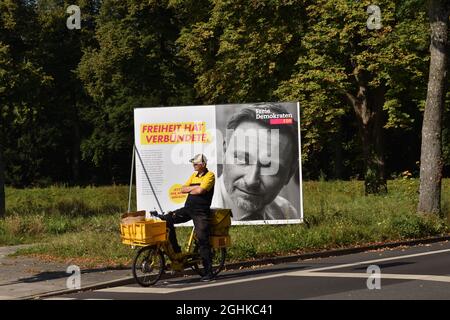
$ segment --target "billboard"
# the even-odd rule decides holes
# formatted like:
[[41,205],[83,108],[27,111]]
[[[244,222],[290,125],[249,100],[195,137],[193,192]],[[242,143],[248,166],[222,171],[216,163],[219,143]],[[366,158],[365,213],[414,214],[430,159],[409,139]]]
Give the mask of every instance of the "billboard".
[[[257,103],[253,104],[237,104],[147,108],[138,108],[134,110],[136,157],[136,180],[137,210],[167,212],[183,206],[188,195],[181,193],[181,187],[194,171],[189,159],[202,152],[208,159],[207,168],[216,175],[213,197],[211,207],[228,208],[233,211],[233,224],[285,224],[303,222],[303,212],[301,162],[300,112],[298,103]],[[182,225],[192,225],[191,221]]]

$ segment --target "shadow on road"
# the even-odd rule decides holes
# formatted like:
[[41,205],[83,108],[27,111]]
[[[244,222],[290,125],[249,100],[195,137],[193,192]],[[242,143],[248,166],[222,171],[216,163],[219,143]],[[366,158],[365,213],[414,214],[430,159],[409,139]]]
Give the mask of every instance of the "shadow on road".
[[[273,267],[264,269],[252,270],[245,270],[229,271],[233,273],[225,274],[223,270],[215,279],[216,281],[227,280],[236,280],[241,278],[254,276],[268,274],[282,273],[292,271],[298,271],[309,268],[311,266],[286,266],[282,267]],[[205,284],[199,281],[200,276],[191,275],[185,279],[179,280],[179,278],[174,279],[174,281],[168,281],[171,279],[163,276],[160,283],[154,287],[163,287],[169,285],[180,285],[187,284],[185,285],[196,283],[201,284]],[[165,280],[165,282],[161,282]]]
[[[68,273],[64,270],[65,271],[46,271],[35,274],[29,277],[23,277],[14,281],[9,282],[5,283],[1,283],[0,286],[6,286],[15,284],[26,283],[33,283],[47,281],[69,277],[73,273]],[[81,270],[81,275],[100,273],[103,273],[108,271],[121,270],[127,270],[130,268],[118,267],[110,267],[106,268],[96,269],[91,269]]]

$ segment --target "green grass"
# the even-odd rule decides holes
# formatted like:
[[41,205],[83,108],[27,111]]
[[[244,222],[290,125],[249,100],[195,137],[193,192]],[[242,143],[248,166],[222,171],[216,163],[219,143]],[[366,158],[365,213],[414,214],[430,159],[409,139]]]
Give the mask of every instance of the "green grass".
[[[230,232],[233,244],[229,251],[229,261],[234,261],[268,256],[307,252],[399,240],[410,239],[449,233],[450,219],[450,178],[443,181],[442,205],[443,211],[442,216],[420,216],[415,213],[418,196],[418,179],[401,179],[388,181],[389,194],[381,196],[364,196],[364,187],[362,181],[304,182],[304,211],[305,223],[298,225],[234,226]],[[120,214],[126,211],[128,191],[127,186],[76,188],[56,187],[37,189],[6,189],[7,207],[7,214],[0,222],[0,245],[8,245],[26,243],[39,243],[39,245],[22,250],[17,254],[33,254],[45,258],[72,262],[87,267],[127,266],[131,261],[134,251],[120,242],[119,229]],[[181,245],[187,240],[190,228],[177,228],[177,234]]]

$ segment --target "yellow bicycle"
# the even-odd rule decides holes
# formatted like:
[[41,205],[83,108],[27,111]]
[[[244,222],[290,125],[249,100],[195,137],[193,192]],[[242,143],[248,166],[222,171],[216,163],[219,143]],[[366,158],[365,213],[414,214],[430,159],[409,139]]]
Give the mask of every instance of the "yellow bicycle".
[[[133,276],[137,283],[144,287],[154,285],[166,271],[174,271],[181,272],[190,267],[202,277],[205,273],[199,253],[199,248],[195,233],[195,228],[192,228],[186,250],[180,253],[175,253],[168,239],[169,230],[166,226],[166,221],[157,219],[147,219],[144,221],[139,221],[130,223],[124,222],[121,223],[121,233],[122,243],[136,247],[140,247],[133,260],[132,267]],[[212,209],[210,224],[210,241],[212,253],[213,265],[213,274],[217,276],[223,269],[226,261],[227,249],[231,243],[231,239],[229,235],[229,228],[231,224],[232,211],[228,209]],[[129,213],[121,217],[122,219],[131,217]],[[142,214],[142,211],[137,214]]]

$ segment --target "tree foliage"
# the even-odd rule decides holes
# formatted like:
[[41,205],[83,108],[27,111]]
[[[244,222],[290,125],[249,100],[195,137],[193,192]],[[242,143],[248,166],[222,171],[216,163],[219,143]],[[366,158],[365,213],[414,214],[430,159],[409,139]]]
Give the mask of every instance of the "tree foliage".
[[[302,50],[289,80],[282,83],[277,91],[279,97],[286,99],[298,99],[304,107],[304,116],[303,128],[308,141],[305,145],[308,154],[312,154],[323,145],[323,137],[339,128],[339,123],[342,116],[350,111],[355,115],[358,124],[365,165],[366,193],[376,193],[385,189],[383,128],[408,128],[413,120],[401,100],[406,92],[411,91],[411,86],[421,86],[426,58],[423,54],[426,46],[427,30],[423,11],[409,12],[397,2],[389,0],[376,2],[382,11],[382,27],[378,30],[369,30],[367,24],[368,15],[365,10],[372,1],[334,1],[324,0],[311,2],[307,7],[307,26],[302,41]],[[416,92],[409,95],[420,101],[424,97]]]
[[290,70],[298,55],[300,38],[304,13],[303,1],[256,1],[240,0],[236,1],[220,0],[211,2],[213,5],[208,16],[193,22],[183,29],[178,42],[181,47],[180,54],[188,59],[190,65],[196,76],[195,88],[200,98],[207,103],[252,102],[274,100],[273,92],[278,86],[279,82],[289,76]]
[[49,105],[45,103],[46,92],[53,81],[52,77],[43,70],[41,57],[36,49],[39,45],[39,32],[34,26],[37,22],[37,15],[33,7],[27,4],[27,1],[13,1],[8,0],[0,2],[0,97],[1,117],[0,128],[3,157],[6,167],[5,179],[20,185],[29,184],[33,181],[43,178],[43,168],[45,161],[45,156],[51,147],[51,142],[50,138],[52,129],[41,122],[48,116],[48,109]]
[[[133,138],[133,109],[141,107],[221,103],[244,103],[264,101],[301,101],[303,178],[364,178],[375,186],[374,191],[382,191],[385,178],[406,170],[417,171],[420,151],[420,133],[426,94],[429,56],[429,29],[425,0],[332,0],[198,0],[78,0],[1,0],[0,5],[0,157],[5,167],[5,183],[18,186],[58,183],[125,183],[128,177]],[[66,8],[71,3],[81,7],[82,30],[68,30]],[[382,29],[369,31],[367,7],[373,4],[380,6]],[[444,142],[443,156],[447,173],[450,167],[449,148]],[[450,131],[444,127],[443,141],[450,141]],[[447,98],[444,124],[449,122]]]
[[112,175],[125,173],[122,166],[118,167],[114,159],[128,160],[133,146],[133,108],[167,105],[179,105],[192,103],[193,97],[189,75],[182,62],[176,55],[175,41],[179,32],[179,26],[173,11],[165,1],[103,0],[97,21],[98,27],[95,34],[96,43],[86,51],[78,67],[78,74],[93,103],[86,113],[86,117],[90,120],[92,128],[90,136],[82,142],[81,148],[84,158],[90,160],[98,167],[107,166],[117,170]]

